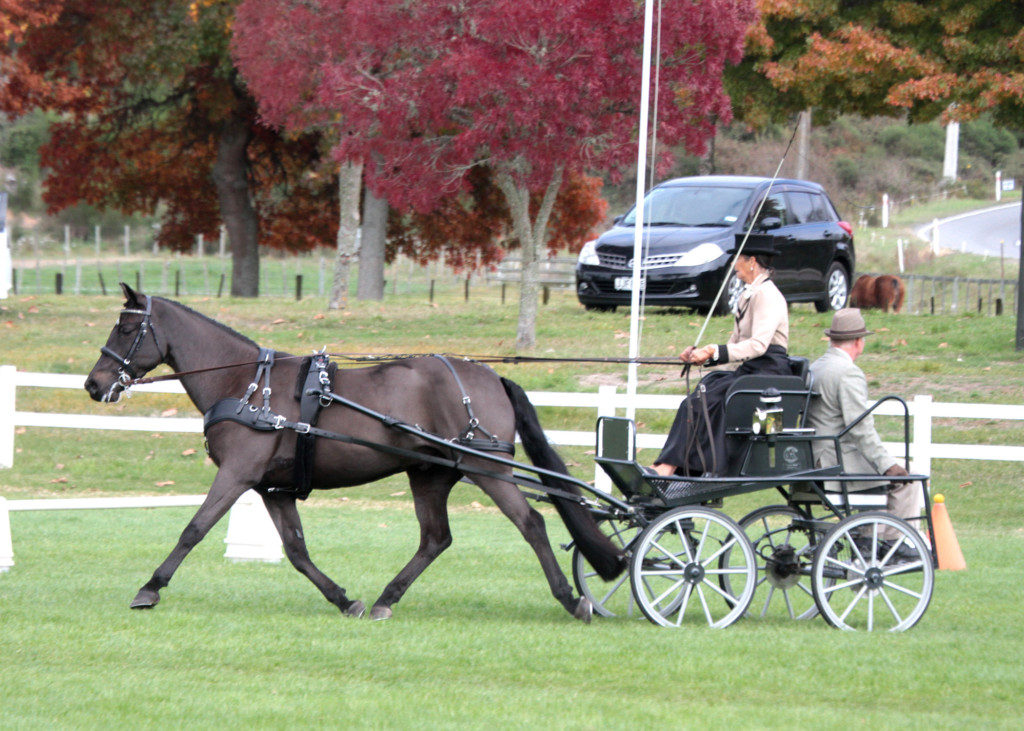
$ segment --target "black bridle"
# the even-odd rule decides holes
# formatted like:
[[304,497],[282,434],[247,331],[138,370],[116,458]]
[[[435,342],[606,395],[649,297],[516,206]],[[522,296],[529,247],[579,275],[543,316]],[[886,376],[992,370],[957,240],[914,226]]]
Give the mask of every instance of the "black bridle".
[[136,371],[133,361],[148,333],[152,333],[153,339],[159,353],[160,351],[159,341],[151,320],[152,312],[152,298],[147,294],[145,310],[124,308],[119,316],[127,314],[133,314],[142,315],[141,323],[134,339],[125,355],[121,356],[105,345],[101,347],[101,353],[115,361],[119,365],[118,372],[118,378],[112,386],[108,397],[116,384],[125,390],[141,375]]

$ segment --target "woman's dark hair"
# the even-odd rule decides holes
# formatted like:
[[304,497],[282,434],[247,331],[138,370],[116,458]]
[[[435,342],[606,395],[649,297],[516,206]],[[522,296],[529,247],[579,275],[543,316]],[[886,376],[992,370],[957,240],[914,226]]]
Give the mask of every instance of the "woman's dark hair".
[[771,271],[772,269],[772,262],[773,256],[771,255],[758,253],[751,256],[761,268]]

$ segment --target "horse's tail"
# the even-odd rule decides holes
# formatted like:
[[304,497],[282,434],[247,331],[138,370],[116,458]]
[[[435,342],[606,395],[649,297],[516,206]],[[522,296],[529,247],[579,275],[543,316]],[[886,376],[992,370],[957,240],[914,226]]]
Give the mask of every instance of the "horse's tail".
[[[625,569],[625,561],[622,553],[598,527],[590,511],[584,506],[575,501],[552,495],[552,501],[580,551],[600,576],[607,580],[619,575]],[[506,378],[500,378],[514,410],[516,430],[519,434],[525,451],[535,466],[554,472],[569,474],[566,464],[548,442],[539,421],[534,407],[521,387]],[[541,480],[547,487],[580,495],[578,487],[571,483],[542,474]]]

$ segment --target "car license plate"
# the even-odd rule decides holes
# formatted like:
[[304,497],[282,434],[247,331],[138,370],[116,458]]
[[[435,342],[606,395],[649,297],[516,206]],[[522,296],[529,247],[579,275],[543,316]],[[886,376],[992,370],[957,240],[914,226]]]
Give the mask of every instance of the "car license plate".
[[[613,285],[615,290],[623,291],[628,291],[632,290],[632,277],[615,277]],[[641,290],[645,288],[646,280],[642,277],[639,281]]]

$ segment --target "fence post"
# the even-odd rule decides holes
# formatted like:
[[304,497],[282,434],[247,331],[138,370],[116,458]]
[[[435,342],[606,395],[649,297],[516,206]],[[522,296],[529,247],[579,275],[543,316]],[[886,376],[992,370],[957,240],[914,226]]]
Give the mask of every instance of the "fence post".
[[[616,416],[615,399],[617,390],[616,386],[610,385],[605,385],[598,388],[598,403],[597,416]],[[595,466],[594,485],[596,489],[606,493],[611,494],[613,487],[610,479],[601,467],[595,461]]]
[[14,565],[13,545],[10,528],[9,513],[6,498],[0,496],[0,573],[7,571]]
[[230,510],[227,532],[225,558],[237,561],[255,560],[269,562],[279,562],[282,557],[282,542],[262,502],[254,491],[248,490],[238,500]]
[[912,466],[913,472],[921,474],[930,474],[931,468],[932,414],[933,397],[929,395],[919,394],[914,396],[911,406],[911,411],[913,416],[912,451]]
[[15,381],[16,367],[12,365],[0,365],[0,468],[9,468],[13,466],[14,450],[14,420],[16,385]]

